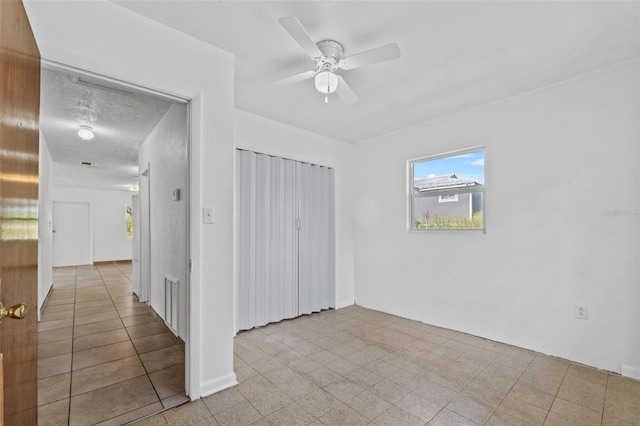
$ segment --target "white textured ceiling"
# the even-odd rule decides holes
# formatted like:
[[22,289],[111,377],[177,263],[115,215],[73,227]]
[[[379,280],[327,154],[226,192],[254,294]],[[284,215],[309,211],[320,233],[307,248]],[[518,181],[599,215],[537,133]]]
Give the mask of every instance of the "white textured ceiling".
[[[591,1],[502,1],[498,2],[412,1],[153,1],[115,1],[119,5],[217,46],[235,55],[235,104],[237,108],[343,141],[357,142],[488,103],[637,57],[640,53],[639,2]],[[314,63],[279,24],[278,19],[285,16],[296,16],[314,40],[333,39],[343,44],[346,56],[396,41],[403,53],[400,59],[348,71],[340,71],[361,100],[347,107],[336,98],[325,104],[310,80],[285,87],[275,87],[269,82],[311,69]]]
[[[54,183],[58,185],[93,187],[115,189],[128,189],[138,181],[138,149],[171,105],[170,101],[90,78],[43,67],[41,75],[41,110],[40,125],[54,164]],[[80,139],[76,133],[81,125],[91,125],[96,137],[88,142]],[[91,166],[82,165],[81,162],[90,162]]]

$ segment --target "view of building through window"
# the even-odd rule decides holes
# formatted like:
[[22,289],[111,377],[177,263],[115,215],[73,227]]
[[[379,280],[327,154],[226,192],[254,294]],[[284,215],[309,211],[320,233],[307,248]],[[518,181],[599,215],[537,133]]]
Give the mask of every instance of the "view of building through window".
[[485,229],[484,218],[484,148],[475,149],[415,160],[410,163],[411,171],[410,181],[411,211],[411,228],[415,230],[442,229]]

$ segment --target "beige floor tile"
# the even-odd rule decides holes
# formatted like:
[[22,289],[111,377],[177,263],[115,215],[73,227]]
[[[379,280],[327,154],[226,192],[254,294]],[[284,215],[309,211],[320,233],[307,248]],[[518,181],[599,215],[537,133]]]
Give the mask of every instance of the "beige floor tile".
[[531,424],[523,420],[517,418],[510,415],[498,408],[494,412],[486,424],[488,426],[531,426]]
[[366,425],[370,421],[355,410],[348,406],[343,404],[327,413],[319,419],[323,424],[341,426],[355,426]]
[[177,407],[165,412],[164,415],[166,420],[169,425],[196,425],[203,424],[202,422],[213,417],[212,415],[201,400],[197,400],[181,406]]
[[366,389],[385,379],[380,376],[365,368],[361,368],[357,370],[352,372],[345,376],[349,380],[353,382]]
[[323,387],[341,378],[341,375],[325,367],[320,367],[301,374],[308,379],[315,385],[319,387]]
[[143,407],[159,402],[156,394],[147,376],[146,375],[98,389],[72,397],[70,407],[70,426],[77,425],[87,425],[102,422]]
[[38,345],[38,359],[42,359],[70,353],[72,352],[72,339],[71,338],[67,339],[59,340],[49,343],[43,343]]
[[71,364],[72,354],[69,353],[48,358],[38,360],[38,378],[41,379],[47,378],[56,375],[67,373],[71,371]]
[[133,339],[132,342],[135,347],[137,352],[140,354],[172,346],[175,344],[173,339],[166,333],[163,333],[155,335]]
[[45,378],[40,378],[38,381],[38,406],[46,405],[61,400],[68,400],[70,396],[70,387],[71,373],[65,373]]
[[135,307],[123,309],[118,309],[118,312],[121,318],[149,314],[150,310],[147,306],[138,306],[140,307]]
[[185,363],[185,355],[183,351],[176,346],[169,347],[149,352],[139,355],[142,362],[147,372],[149,373],[172,366]]
[[583,426],[600,425],[602,418],[601,412],[594,411],[587,408],[562,399],[558,397],[554,401],[553,405],[551,408],[551,412],[563,418],[567,419],[567,423],[579,424]]
[[297,401],[298,404],[310,414],[318,419],[328,412],[335,409],[341,405],[340,401],[323,390],[319,390]]
[[187,395],[183,393],[181,394],[176,394],[161,400],[163,407],[166,409],[174,408],[190,401],[189,397],[185,396]]
[[103,422],[97,423],[97,426],[120,426],[127,423],[132,422],[139,419],[152,414],[157,413],[163,410],[162,404],[156,401],[155,403],[136,409]]
[[71,384],[72,396],[74,396],[88,392],[117,383],[126,381],[139,376],[145,375],[145,371],[137,355],[127,358],[98,365],[79,370],[73,372]]
[[113,311],[100,313],[98,314],[94,314],[78,316],[75,317],[75,326],[82,325],[92,323],[100,322],[119,318],[117,311]]
[[528,384],[517,382],[509,393],[509,395],[526,402],[546,410],[550,409],[555,396],[539,390]]
[[84,309],[88,309],[92,308],[108,306],[109,307],[113,307],[113,301],[109,298],[102,298],[102,299],[79,302],[75,302],[75,310]]
[[476,423],[469,419],[445,408],[436,415],[428,424],[430,426],[475,426],[482,423]]
[[68,424],[69,412],[69,400],[67,399],[62,400],[38,407],[38,426],[59,426]]
[[364,388],[346,379],[342,378],[325,386],[323,389],[324,390],[342,402],[346,402],[350,400],[357,395],[363,392]]
[[73,310],[71,309],[72,310],[67,310],[56,312],[48,312],[42,313],[40,320],[40,321],[44,322],[56,320],[61,320],[66,319],[73,318]]
[[513,397],[511,395],[507,395],[499,407],[499,409],[505,413],[534,425],[542,425],[547,415],[548,411]]
[[221,426],[247,426],[253,424],[263,417],[261,415],[247,400],[234,405],[225,410],[215,414],[214,417]]
[[160,399],[164,399],[177,394],[184,394],[185,390],[185,368],[184,364],[179,364],[164,369],[158,370],[148,375],[149,376],[156,391]]
[[588,380],[595,383],[602,385],[607,385],[608,373],[604,371],[589,367],[575,364],[571,364],[568,369],[566,376],[567,378],[571,378],[570,377],[584,380]]
[[414,417],[410,414],[395,406],[393,406],[373,420],[370,424],[378,426],[423,426],[424,422]]
[[238,391],[236,387],[233,387],[203,398],[203,401],[208,408],[214,415],[246,400],[242,394]]
[[347,402],[349,406],[357,411],[362,415],[370,420],[372,420],[377,417],[391,407],[391,404],[368,391],[364,391]]
[[294,402],[294,401],[283,392],[276,388],[268,392],[261,393],[257,396],[251,398],[247,396],[247,400],[259,411],[262,416],[266,416]]
[[49,343],[61,340],[68,339],[72,338],[73,334],[73,327],[64,328],[48,331],[38,332],[38,343],[40,344]]
[[286,406],[269,415],[264,419],[273,425],[288,426],[307,425],[315,420],[312,416],[305,411],[302,407],[294,403]]
[[110,320],[86,324],[84,325],[75,325],[73,332],[74,337],[81,337],[86,335],[119,329],[124,329],[121,319],[114,319]]
[[565,379],[558,392],[557,397],[567,401],[569,401],[601,413],[603,409],[606,391],[606,386],[592,381],[573,378],[571,379]]
[[73,355],[72,370],[74,371],[116,360],[131,357],[136,355],[135,349],[130,341],[124,341],[115,343],[80,351],[75,351]]
[[152,335],[164,333],[166,332],[166,327],[154,321],[155,322],[151,322],[127,327],[127,331],[132,339],[135,339]]
[[122,318],[122,321],[127,328],[132,326],[155,322],[155,318],[150,314],[145,314],[143,315],[137,315],[135,316]]
[[603,424],[611,425],[626,424],[634,426],[640,426],[640,403],[637,399],[634,406],[613,401],[607,400],[605,406],[603,417]]
[[46,306],[43,311],[43,314],[64,313],[68,314],[73,312],[75,304],[73,303],[53,305],[46,303]]
[[82,316],[99,314],[111,312],[115,312],[116,310],[112,303],[104,304],[99,306],[80,308],[76,307],[75,312],[76,317]]
[[105,346],[110,344],[129,340],[129,337],[124,328],[96,333],[74,338],[73,346],[74,352],[82,351],[88,349]]

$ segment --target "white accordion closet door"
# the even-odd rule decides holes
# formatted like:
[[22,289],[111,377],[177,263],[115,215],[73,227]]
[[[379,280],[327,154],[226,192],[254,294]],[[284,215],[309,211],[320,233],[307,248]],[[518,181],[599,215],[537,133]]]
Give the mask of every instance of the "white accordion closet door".
[[237,297],[238,319],[237,330],[244,330],[300,315],[334,307],[334,241],[333,170],[327,168],[243,150],[237,150],[237,172],[238,246],[238,288]]
[[334,182],[333,169],[305,163],[298,163],[299,197],[299,259],[298,263],[299,275],[299,314],[307,314],[334,307],[335,303],[335,281],[334,207]]

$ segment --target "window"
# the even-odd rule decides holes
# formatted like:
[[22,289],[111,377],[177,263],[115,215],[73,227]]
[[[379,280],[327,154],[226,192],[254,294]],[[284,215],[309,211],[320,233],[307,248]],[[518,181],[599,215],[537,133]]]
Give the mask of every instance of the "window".
[[484,211],[484,193],[485,189],[484,168],[484,148],[474,148],[465,150],[413,160],[409,162],[410,225],[410,230],[432,230],[437,229],[454,230],[485,230]]
[[132,206],[130,205],[126,205],[125,208],[126,233],[127,238],[133,238],[133,225]]

